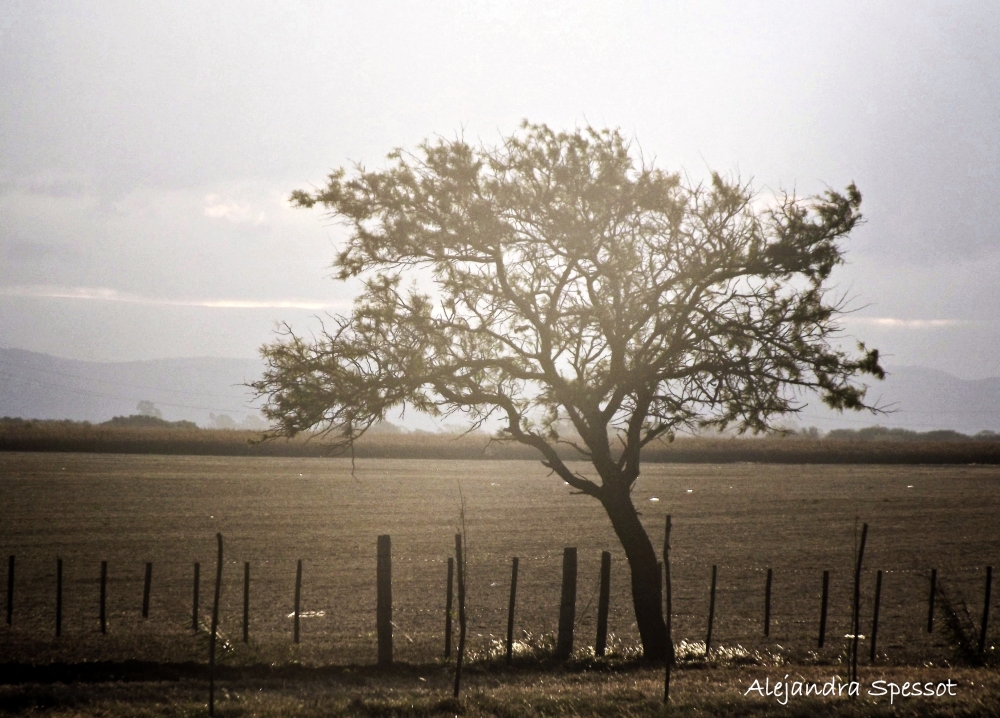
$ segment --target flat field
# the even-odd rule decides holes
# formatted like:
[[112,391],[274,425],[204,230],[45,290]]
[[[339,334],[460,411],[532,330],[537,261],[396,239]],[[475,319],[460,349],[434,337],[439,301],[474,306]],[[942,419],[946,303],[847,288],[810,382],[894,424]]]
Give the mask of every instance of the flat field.
[[[169,456],[0,452],[0,557],[16,555],[12,627],[0,626],[0,649],[5,661],[207,660],[205,631],[191,631],[193,563],[201,562],[200,621],[207,624],[213,593],[216,531],[226,538],[221,617],[224,663],[366,664],[376,658],[375,601],[376,536],[392,535],[395,656],[400,661],[427,665],[442,656],[447,562],[465,503],[470,650],[482,657],[505,632],[511,556],[521,558],[515,634],[528,643],[556,630],[563,546],[579,550],[576,648],[584,655],[594,641],[600,552],[608,549],[613,555],[610,629],[615,650],[628,656],[639,643],[632,615],[627,564],[609,523],[596,501],[577,495],[535,461],[358,460],[353,473],[349,459]],[[952,661],[959,641],[939,596],[935,631],[926,633],[930,568],[938,568],[938,581],[968,636],[979,630],[986,565],[1000,566],[1000,466],[719,465],[648,464],[633,495],[656,546],[660,546],[665,514],[673,515],[674,640],[704,641],[712,564],[718,566],[719,584],[712,646],[809,662],[837,662],[844,654],[850,629],[853,559],[862,522],[869,523],[862,596],[863,635],[869,634],[876,569],[884,570],[879,652],[882,663],[920,664]],[[816,648],[823,570],[831,571],[830,615],[825,649]],[[303,560],[301,643],[291,641],[296,559]],[[241,643],[243,561],[251,562],[250,643]],[[64,614],[61,638],[54,634],[56,557],[64,561]],[[98,620],[100,561],[108,560],[108,634],[100,635]],[[764,587],[767,567],[774,568],[771,636],[763,637]],[[150,617],[141,618],[144,565],[153,562]],[[1000,639],[1000,623],[994,620],[987,644]]]

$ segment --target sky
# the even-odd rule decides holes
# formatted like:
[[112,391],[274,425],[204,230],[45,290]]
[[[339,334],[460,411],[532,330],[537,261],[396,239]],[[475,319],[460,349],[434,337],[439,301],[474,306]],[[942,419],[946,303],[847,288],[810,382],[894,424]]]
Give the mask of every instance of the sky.
[[618,127],[658,166],[699,178],[715,170],[751,179],[764,195],[786,189],[807,196],[855,182],[863,194],[865,222],[846,242],[847,262],[833,282],[855,310],[846,320],[846,333],[882,350],[888,364],[938,368],[966,379],[1000,375],[1000,3],[984,2],[488,2],[198,2],[0,1],[0,345],[79,359],[109,361],[192,356],[253,357],[281,320],[308,334],[326,312],[348,311],[356,286],[334,282],[330,265],[344,232],[317,210],[292,209],[286,201],[291,190],[320,185],[330,170],[356,162],[378,168],[388,152],[438,134],[492,145],[526,119],[559,128]]

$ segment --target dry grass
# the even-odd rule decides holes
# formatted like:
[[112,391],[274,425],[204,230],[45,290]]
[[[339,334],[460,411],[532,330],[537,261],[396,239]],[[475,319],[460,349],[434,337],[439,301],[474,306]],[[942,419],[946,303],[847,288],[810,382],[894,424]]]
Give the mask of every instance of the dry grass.
[[[217,684],[216,716],[496,716],[506,718],[545,716],[784,716],[790,718],[801,716],[993,716],[1000,713],[1000,674],[980,669],[878,669],[861,671],[859,697],[791,697],[783,706],[776,697],[747,693],[756,679],[773,687],[776,681],[806,681],[820,684],[844,677],[826,668],[681,670],[674,673],[669,713],[663,709],[661,670],[633,665],[616,670],[561,669],[504,671],[472,670],[466,675],[461,699],[451,698],[451,670],[441,665],[422,665],[382,672],[361,668],[332,671],[224,676]],[[205,716],[208,690],[205,680],[178,681],[92,683],[0,686],[0,716]],[[868,695],[874,681],[881,679],[891,683],[952,681],[956,686],[953,697],[907,698]]]

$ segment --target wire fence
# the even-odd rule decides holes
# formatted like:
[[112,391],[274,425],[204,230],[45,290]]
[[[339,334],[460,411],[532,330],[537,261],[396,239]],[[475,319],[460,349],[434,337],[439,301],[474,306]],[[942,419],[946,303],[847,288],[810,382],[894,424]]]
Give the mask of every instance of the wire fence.
[[[0,646],[7,661],[80,661],[136,659],[162,661],[206,661],[216,559],[207,549],[180,559],[183,549],[162,550],[102,557],[56,546],[48,558],[40,549],[14,558],[12,583],[8,575],[8,624],[0,632]],[[220,611],[223,662],[244,663],[297,661],[314,664],[374,663],[377,655],[376,610],[376,543],[373,536],[370,546],[346,545],[338,556],[314,556],[304,559],[299,612],[300,640],[294,643],[296,558],[261,558],[258,551],[237,541],[226,543]],[[673,642],[706,641],[713,564],[717,570],[712,648],[734,647],[795,660],[837,660],[844,657],[852,635],[854,565],[850,563],[760,566],[714,564],[708,556],[705,560],[671,559]],[[987,605],[987,564],[901,569],[868,561],[863,565],[860,603],[861,655],[869,655],[877,570],[882,571],[877,660],[894,664],[953,660],[965,644],[978,642]],[[394,659],[419,664],[442,658],[444,649],[447,562],[451,537],[442,536],[439,552],[413,552],[394,546],[392,568]],[[512,556],[472,553],[467,564],[468,639],[470,652],[484,655],[506,636]],[[519,557],[514,638],[543,636],[557,631],[560,607],[562,546]],[[609,622],[612,650],[636,651],[639,645],[628,566],[622,553],[613,554]],[[592,650],[596,640],[600,552],[579,553],[575,630],[576,651]],[[830,572],[825,642],[819,645],[824,570]],[[250,562],[248,641],[243,643],[244,565]],[[106,592],[106,634],[100,628],[101,560],[108,561]],[[57,555],[62,558],[60,635],[56,637]],[[146,562],[152,563],[148,618],[142,618]],[[768,568],[772,573],[769,631],[765,637],[765,591]],[[196,631],[194,627],[194,563],[201,563]],[[998,638],[995,627],[985,633],[988,651]],[[937,568],[936,588],[931,594],[931,568]]]

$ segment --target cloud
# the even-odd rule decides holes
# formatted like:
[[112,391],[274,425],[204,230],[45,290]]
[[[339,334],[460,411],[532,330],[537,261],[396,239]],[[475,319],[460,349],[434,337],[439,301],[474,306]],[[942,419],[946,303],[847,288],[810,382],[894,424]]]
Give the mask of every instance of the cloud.
[[204,215],[209,217],[224,219],[237,224],[251,223],[256,225],[263,224],[267,219],[265,213],[256,211],[249,205],[240,205],[236,203],[225,203],[218,194],[210,194],[205,197]]
[[259,300],[237,299],[175,299],[148,297],[100,287],[68,287],[41,285],[22,285],[20,286],[0,287],[0,296],[108,301],[161,306],[196,307],[231,309],[260,309],[283,308],[302,309],[318,311],[323,310],[341,309],[347,306],[345,302],[321,302],[298,299],[273,299]]
[[973,320],[955,319],[906,319],[890,317],[845,317],[844,322],[852,324],[891,328],[923,330],[972,326],[981,323]]

